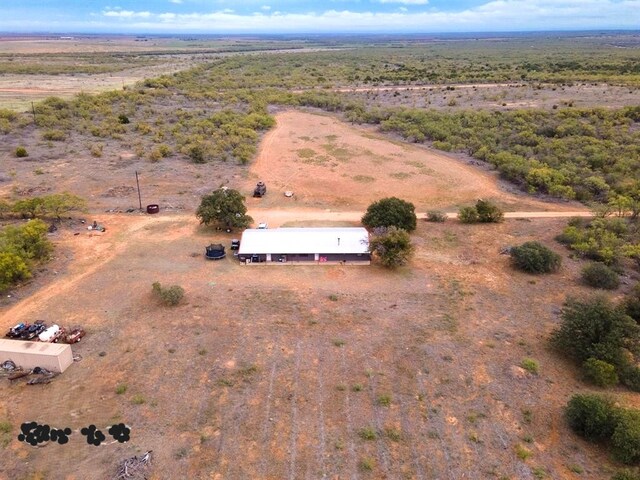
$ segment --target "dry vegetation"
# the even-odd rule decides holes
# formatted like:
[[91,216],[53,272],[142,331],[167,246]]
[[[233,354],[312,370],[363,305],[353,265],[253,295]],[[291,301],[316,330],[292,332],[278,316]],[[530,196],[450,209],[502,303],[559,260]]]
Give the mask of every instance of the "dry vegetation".
[[[1,153],[0,194],[13,200],[68,190],[87,199],[91,216],[107,227],[106,233],[91,232],[77,219],[66,219],[50,238],[56,244],[55,257],[33,280],[2,299],[0,328],[31,320],[85,325],[87,336],[72,349],[83,358],[49,385],[0,382],[0,479],[111,479],[122,460],[153,449],[152,479],[211,478],[484,478],[507,479],[557,478],[597,480],[610,477],[617,466],[602,451],[571,433],[561,413],[569,395],[586,388],[574,366],[549,349],[548,336],[559,323],[559,312],[566,295],[586,296],[590,290],[578,282],[584,263],[553,239],[566,225],[565,219],[539,218],[476,226],[455,222],[429,223],[420,220],[412,238],[417,252],[409,265],[392,273],[380,267],[245,267],[228,258],[217,262],[204,261],[204,246],[214,241],[228,245],[232,236],[200,227],[194,213],[202,194],[225,184],[249,194],[257,179],[266,180],[270,192],[262,199],[247,199],[250,215],[275,227],[282,224],[317,225],[319,220],[355,225],[352,216],[380,197],[395,195],[414,202],[419,212],[434,208],[451,211],[482,196],[509,210],[566,211],[581,208],[570,202],[548,202],[519,193],[462,155],[446,154],[384,137],[372,128],[348,125],[335,116],[278,108],[275,128],[251,130],[261,149],[248,167],[233,157],[195,164],[181,150],[178,135],[158,142],[154,138],[178,107],[185,111],[178,133],[208,120],[229,98],[197,91],[197,84],[170,96],[164,87],[144,86],[150,100],[140,106],[127,92],[95,101],[101,110],[83,124],[64,127],[65,142],[42,139],[42,129],[26,123],[7,134],[10,143]],[[501,248],[537,239],[562,256],[562,269],[539,279],[515,270]],[[75,430],[69,444],[34,448],[15,440],[20,423],[33,420]],[[93,423],[102,429],[119,421],[131,426],[131,442],[93,447],[84,443],[78,429]],[[177,306],[162,306],[149,287],[155,282],[183,287],[185,295]],[[160,203],[161,215],[113,213],[137,206],[134,171],[141,172],[143,203]],[[92,136],[91,129],[107,118],[112,129],[123,112],[132,118],[121,133]],[[236,111],[248,116],[247,105],[258,108],[249,94],[235,91]],[[637,396],[622,389],[614,391],[625,405],[640,407]],[[147,154],[165,142],[173,154],[155,160]],[[28,158],[12,155],[18,143],[28,151]],[[631,272],[621,290],[626,291],[637,274]],[[284,190],[295,190],[294,198],[283,197]]]

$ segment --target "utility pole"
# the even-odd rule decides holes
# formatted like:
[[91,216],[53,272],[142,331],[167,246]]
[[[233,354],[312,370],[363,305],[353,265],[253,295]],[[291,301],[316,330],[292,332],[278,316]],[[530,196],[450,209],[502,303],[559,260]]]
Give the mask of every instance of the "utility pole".
[[142,206],[140,189],[139,182],[138,173],[139,172],[135,171],[136,181],[138,193],[139,201],[139,206],[140,210],[142,210]]

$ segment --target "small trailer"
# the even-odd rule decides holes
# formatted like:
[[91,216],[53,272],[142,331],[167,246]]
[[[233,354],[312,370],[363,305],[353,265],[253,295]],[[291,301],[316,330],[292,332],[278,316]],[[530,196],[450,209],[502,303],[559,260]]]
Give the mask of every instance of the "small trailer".
[[64,333],[64,329],[61,328],[55,324],[45,330],[41,333],[38,336],[39,341],[47,343],[55,343],[61,338]]
[[81,340],[85,335],[86,333],[84,329],[80,327],[73,327],[67,334],[65,338],[65,343],[69,344],[73,344],[81,341]]

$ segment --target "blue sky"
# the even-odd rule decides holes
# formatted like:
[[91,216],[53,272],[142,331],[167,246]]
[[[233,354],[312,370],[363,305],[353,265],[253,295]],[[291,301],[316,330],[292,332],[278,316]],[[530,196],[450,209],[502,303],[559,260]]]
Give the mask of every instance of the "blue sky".
[[0,0],[0,31],[11,32],[192,33],[318,33],[328,32],[351,33],[410,33],[617,29],[640,29],[640,0],[281,0],[83,0]]

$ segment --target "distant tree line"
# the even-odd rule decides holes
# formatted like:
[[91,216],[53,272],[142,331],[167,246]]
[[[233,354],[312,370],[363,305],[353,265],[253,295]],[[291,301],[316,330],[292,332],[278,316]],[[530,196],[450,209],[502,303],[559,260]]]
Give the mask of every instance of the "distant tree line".
[[12,202],[0,199],[0,218],[18,217],[27,219],[44,218],[51,218],[60,219],[62,215],[68,214],[69,212],[86,211],[86,203],[84,199],[68,192],[63,193],[41,196],[30,197]]

